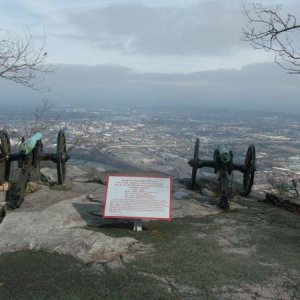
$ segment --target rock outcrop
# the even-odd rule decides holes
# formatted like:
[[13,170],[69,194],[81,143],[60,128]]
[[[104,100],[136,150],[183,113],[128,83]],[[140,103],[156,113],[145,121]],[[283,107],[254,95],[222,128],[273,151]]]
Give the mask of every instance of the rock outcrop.
[[[126,229],[123,237],[113,237],[101,232],[101,228],[118,222],[130,224],[131,220],[110,220],[101,218],[105,193],[108,171],[100,170],[84,169],[76,167],[68,167],[68,180],[64,186],[56,186],[51,183],[53,177],[51,171],[46,170],[44,176],[48,178],[50,185],[41,184],[30,194],[26,196],[22,206],[18,209],[8,212],[0,227],[0,253],[28,250],[33,251],[43,251],[71,255],[84,263],[97,262],[107,262],[117,260],[130,260],[141,253],[149,252],[150,248],[142,244],[132,237],[126,237]],[[211,197],[189,190],[181,183],[174,180],[173,185],[173,201],[172,218],[179,218],[189,216],[202,216],[215,214],[221,211]],[[124,170],[123,175],[129,172]]]

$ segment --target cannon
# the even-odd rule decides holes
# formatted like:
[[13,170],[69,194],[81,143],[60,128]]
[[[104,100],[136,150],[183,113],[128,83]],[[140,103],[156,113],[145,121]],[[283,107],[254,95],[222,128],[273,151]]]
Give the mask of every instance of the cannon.
[[218,172],[218,187],[220,202],[220,207],[224,209],[228,208],[229,204],[228,200],[229,190],[229,177],[233,171],[240,171],[243,175],[243,189],[242,196],[248,196],[251,191],[253,185],[256,168],[256,160],[255,147],[253,144],[249,145],[246,155],[244,164],[239,164],[233,163],[233,155],[232,151],[228,149],[225,145],[221,144],[214,150],[213,156],[213,160],[203,160],[199,158],[199,146],[200,142],[198,137],[195,142],[194,153],[194,157],[188,162],[192,169],[192,177],[191,188],[194,189],[196,182],[196,177],[198,168],[208,167],[214,169],[214,173],[217,174]]
[[56,153],[44,153],[42,140],[43,134],[37,131],[34,135],[27,139],[22,138],[22,142],[17,153],[11,153],[11,149],[10,140],[7,132],[3,130],[0,133],[0,184],[10,180],[11,166],[12,162],[17,161],[17,178],[15,182],[12,182],[10,187],[6,194],[6,203],[7,207],[13,209],[19,207],[24,199],[27,184],[31,178],[33,170],[38,170],[40,161],[52,161],[56,163],[57,169],[58,184],[62,184],[65,182],[66,172],[66,163],[69,158],[69,156],[66,150],[66,140],[65,133],[62,129],[58,132]]

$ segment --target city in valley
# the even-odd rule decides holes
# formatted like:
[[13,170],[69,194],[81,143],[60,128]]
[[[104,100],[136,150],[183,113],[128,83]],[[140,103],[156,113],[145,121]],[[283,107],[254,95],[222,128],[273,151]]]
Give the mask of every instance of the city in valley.
[[[276,178],[287,186],[291,185],[292,180],[297,181],[300,175],[300,122],[297,114],[225,110],[203,110],[193,107],[141,107],[93,108],[75,107],[68,105],[61,106],[57,105],[50,108],[43,114],[37,117],[35,107],[20,111],[16,108],[7,108],[0,122],[0,129],[8,131],[13,151],[20,143],[21,137],[30,133],[30,128],[35,126],[42,131],[44,148],[56,148],[56,136],[59,129],[65,129],[72,162],[92,162],[96,164],[107,163],[107,157],[114,158],[144,169],[160,171],[178,178],[186,178],[191,176],[191,168],[188,164],[188,160],[193,158],[195,141],[198,136],[200,140],[199,159],[212,159],[214,150],[218,144],[223,143],[233,152],[233,162],[243,164],[249,144],[254,144],[256,148],[256,165],[257,171],[255,175],[254,190],[261,191],[270,190],[272,178]],[[214,174],[212,170],[203,168],[197,176],[210,176]],[[234,180],[242,182],[242,174],[233,172]]]

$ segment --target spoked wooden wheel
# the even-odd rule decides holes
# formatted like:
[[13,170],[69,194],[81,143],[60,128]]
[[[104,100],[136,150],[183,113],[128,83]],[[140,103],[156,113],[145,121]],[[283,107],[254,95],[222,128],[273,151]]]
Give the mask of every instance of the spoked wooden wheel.
[[63,130],[60,130],[58,134],[57,141],[57,168],[58,182],[59,184],[63,184],[65,182],[66,174],[66,162],[68,158],[68,156],[66,150],[66,141],[65,134]]
[[11,148],[10,145],[10,141],[8,135],[6,131],[2,130],[1,132],[0,130],[0,184],[2,184],[6,181],[8,181],[10,173],[10,160],[9,162]]
[[195,189],[194,188],[196,181],[196,177],[198,168],[199,154],[199,138],[197,138],[195,144],[194,152],[194,156],[192,164],[192,180],[191,189]]
[[243,196],[248,196],[251,191],[252,185],[253,187],[254,178],[256,167],[256,159],[255,146],[251,144],[248,148],[246,155],[245,162],[245,171],[243,177],[243,187],[244,191],[243,192]]

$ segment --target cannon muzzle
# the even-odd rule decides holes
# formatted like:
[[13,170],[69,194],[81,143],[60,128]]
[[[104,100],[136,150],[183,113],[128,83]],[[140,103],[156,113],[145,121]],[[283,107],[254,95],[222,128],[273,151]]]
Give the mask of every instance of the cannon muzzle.
[[219,157],[221,162],[225,164],[227,164],[231,162],[232,162],[232,156],[231,151],[229,151],[227,147],[223,144],[219,144],[221,145],[218,145],[217,149],[219,153]]
[[42,133],[38,132],[36,132],[33,136],[29,138],[22,143],[19,148],[19,153],[25,155],[26,155],[30,154],[36,145],[37,142],[42,139],[43,136]]

